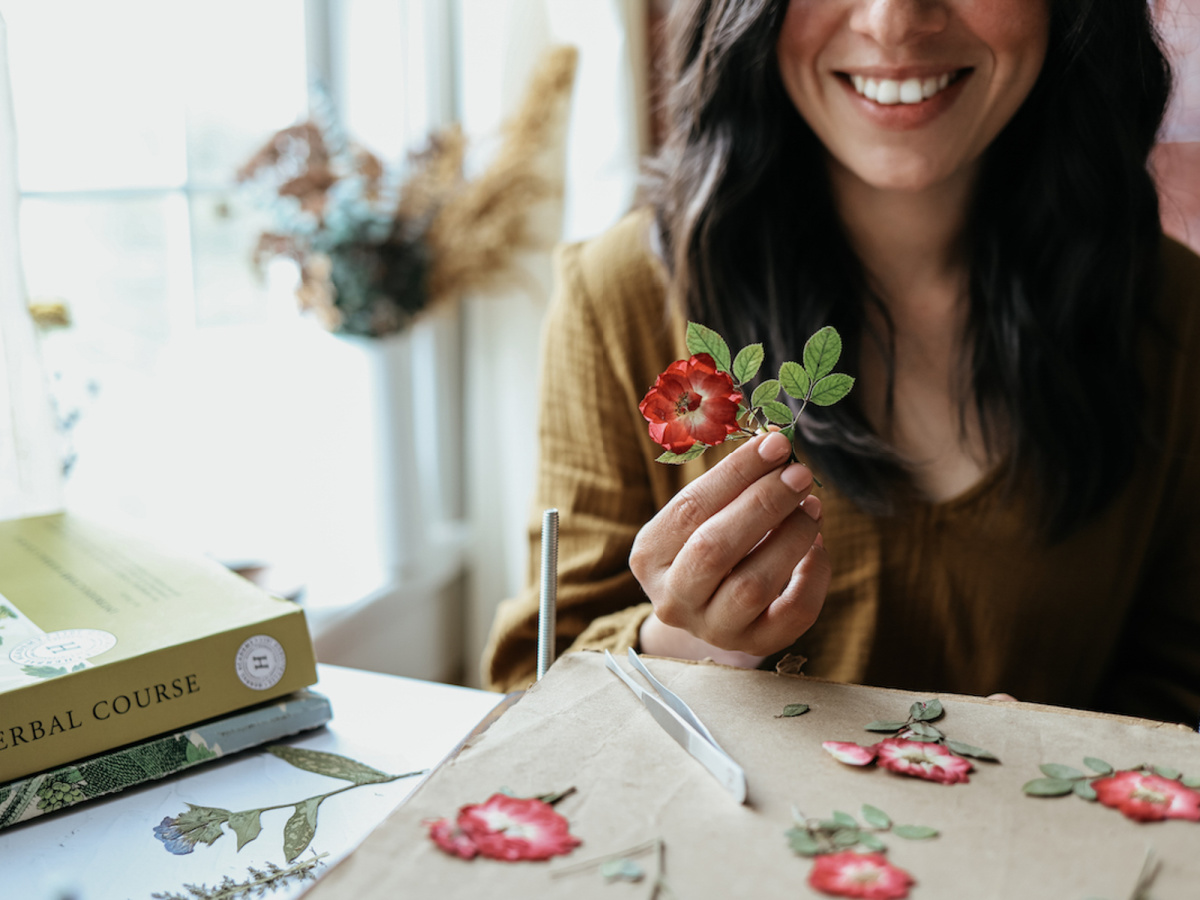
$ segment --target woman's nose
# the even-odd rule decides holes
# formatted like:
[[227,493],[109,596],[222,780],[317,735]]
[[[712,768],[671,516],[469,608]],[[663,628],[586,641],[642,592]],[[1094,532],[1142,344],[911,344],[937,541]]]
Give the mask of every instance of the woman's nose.
[[939,32],[945,28],[948,18],[948,12],[945,0],[861,0],[851,14],[850,27],[885,47],[898,47]]

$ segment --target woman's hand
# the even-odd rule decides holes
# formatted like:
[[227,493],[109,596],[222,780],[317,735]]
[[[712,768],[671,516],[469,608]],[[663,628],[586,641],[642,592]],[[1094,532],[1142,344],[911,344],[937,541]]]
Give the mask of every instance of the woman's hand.
[[821,610],[831,577],[829,561],[820,537],[820,500],[810,495],[812,476],[807,467],[799,464],[784,465],[790,454],[790,443],[782,434],[755,437],[677,494],[637,535],[630,558],[631,569],[656,609],[640,631],[641,646],[646,653],[688,658],[710,657],[729,664],[753,666],[770,654],[785,648],[812,626]]

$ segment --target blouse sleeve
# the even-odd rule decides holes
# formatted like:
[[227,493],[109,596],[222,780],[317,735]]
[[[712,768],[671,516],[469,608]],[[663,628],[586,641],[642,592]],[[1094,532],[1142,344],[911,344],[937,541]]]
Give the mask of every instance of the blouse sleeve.
[[[631,267],[628,253],[613,253],[613,239],[605,237],[599,248],[585,244],[563,247],[556,255],[556,288],[543,330],[540,385],[539,460],[528,532],[530,551],[525,590],[500,604],[483,658],[484,681],[490,689],[508,691],[526,687],[535,676],[541,515],[548,507],[559,510],[557,653],[571,649],[631,646],[650,607],[627,562],[636,533],[657,509],[656,494],[672,487],[655,488],[648,437],[636,405],[647,386],[638,383],[659,361],[642,358],[672,351],[661,339],[646,335],[639,319],[647,305],[658,309],[648,317],[666,335],[661,289],[647,260]],[[626,225],[625,245],[633,240]]]

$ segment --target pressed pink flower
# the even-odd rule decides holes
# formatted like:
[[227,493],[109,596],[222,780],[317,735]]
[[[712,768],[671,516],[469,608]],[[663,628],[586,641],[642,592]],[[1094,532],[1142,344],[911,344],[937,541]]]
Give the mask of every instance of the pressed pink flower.
[[919,742],[903,738],[888,738],[876,745],[879,766],[894,772],[946,784],[964,783],[969,781],[968,773],[974,768],[969,761],[952,753],[946,748],[936,743]]
[[582,842],[569,833],[567,820],[546,803],[536,798],[520,799],[497,793],[484,803],[461,807],[456,824],[482,856],[506,861],[525,860],[541,860],[568,853]]
[[868,765],[876,759],[877,751],[877,745],[863,746],[853,742],[827,741],[821,745],[824,749],[840,762],[851,765],[860,766]]
[[1156,775],[1138,771],[1120,771],[1113,775],[1093,780],[1091,784],[1101,804],[1118,809],[1129,818],[1139,821],[1156,821],[1172,818],[1200,821],[1200,792],[1185,786],[1179,782]]
[[473,841],[456,824],[445,818],[423,822],[429,829],[430,838],[443,850],[449,854],[458,856],[464,859],[472,859],[479,852]]
[[818,855],[808,878],[810,886],[824,893],[844,897],[867,898],[871,900],[889,900],[907,897],[914,880],[908,872],[888,863],[882,853],[862,853],[846,850],[837,853]]
[[661,374],[638,406],[649,425],[650,436],[668,451],[677,454],[686,452],[697,442],[712,446],[722,443],[727,435],[736,431],[738,406],[743,398],[728,374],[717,370],[715,362],[709,354],[703,353],[673,363]]

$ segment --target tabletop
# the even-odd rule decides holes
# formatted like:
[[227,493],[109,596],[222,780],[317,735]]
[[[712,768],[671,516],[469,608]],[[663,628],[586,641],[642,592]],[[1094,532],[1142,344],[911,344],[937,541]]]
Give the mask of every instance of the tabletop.
[[[316,829],[308,848],[290,864],[285,859],[285,826],[307,799],[347,786],[347,782],[297,768],[259,748],[200,766],[179,775],[11,827],[0,832],[0,860],[5,896],[42,900],[125,900],[129,898],[193,897],[187,885],[215,887],[226,878],[241,884],[256,878],[255,871],[271,877],[273,866],[296,873],[267,895],[276,898],[297,897],[310,883],[299,880],[305,870],[318,878],[353,849],[415,789],[423,778],[418,775],[386,783],[357,785],[325,800],[314,813]],[[343,756],[391,775],[434,768],[503,697],[494,693],[321,664],[316,689],[329,697],[335,717],[329,725],[279,743]],[[153,830],[165,819],[177,818],[192,806],[233,810],[263,809],[260,832],[238,849],[238,836],[227,827],[210,845],[198,840],[188,853],[172,853]]]

